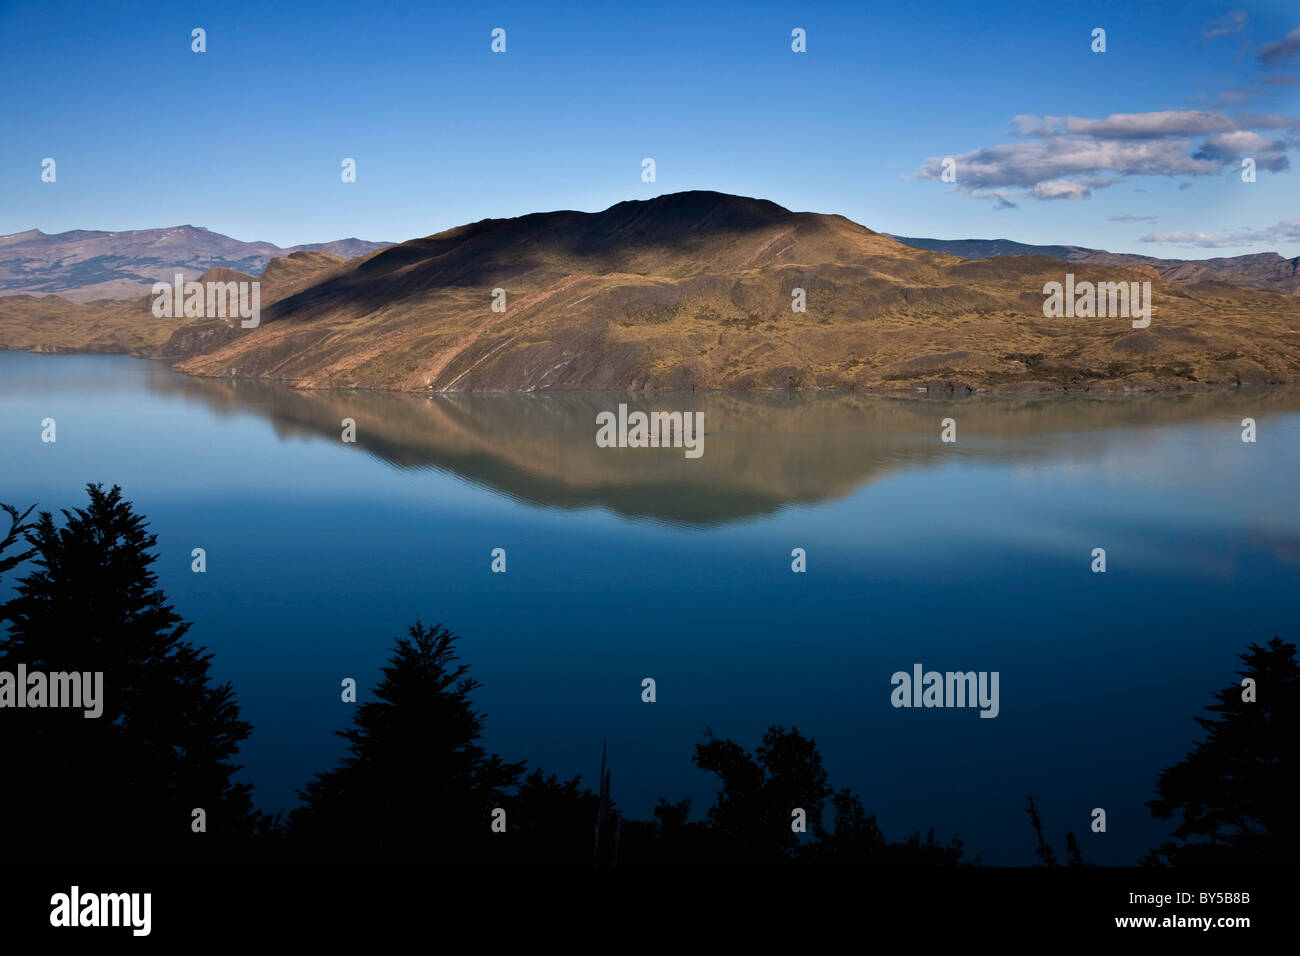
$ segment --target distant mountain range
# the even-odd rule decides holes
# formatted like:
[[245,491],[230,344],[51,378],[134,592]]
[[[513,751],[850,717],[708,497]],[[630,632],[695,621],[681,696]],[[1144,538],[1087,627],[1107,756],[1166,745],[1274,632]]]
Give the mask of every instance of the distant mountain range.
[[99,299],[127,299],[147,292],[155,281],[171,281],[178,271],[191,281],[209,268],[222,267],[248,273],[260,273],[272,259],[301,251],[316,251],[352,258],[386,247],[392,243],[370,242],[352,238],[283,248],[267,242],[245,242],[199,227],[186,225],[167,228],[115,232],[83,230],[46,234],[36,229],[0,237],[0,295],[30,294],[55,294],[70,301],[87,302]]
[[1274,252],[1197,260],[1163,259],[1133,254],[1111,253],[1107,251],[1067,245],[1032,245],[1004,239],[971,239],[949,240],[890,236],[897,241],[913,247],[974,259],[1014,256],[1046,256],[1067,261],[1106,265],[1151,266],[1163,277],[1171,281],[1216,281],[1300,295],[1300,257],[1287,259]]
[[[171,281],[178,271],[191,281],[211,267],[226,268],[257,276],[272,259],[301,251],[326,252],[350,260],[395,244],[390,242],[373,242],[352,238],[282,248],[270,242],[244,242],[201,227],[186,225],[169,228],[113,232],[82,229],[49,235],[36,229],[0,237],[0,295],[56,295],[77,303],[101,299],[128,299],[146,292],[156,280]],[[1109,265],[1151,266],[1163,277],[1176,282],[1212,280],[1300,295],[1300,257],[1287,259],[1273,252],[1196,260],[1168,259],[1067,245],[1033,245],[1006,239],[937,239],[881,234],[911,247],[972,259],[1018,256],[1045,256],[1065,261]]]
[[[1189,388],[1300,381],[1300,296],[1228,281],[1195,269],[1161,271],[1150,259],[1140,262],[1035,254],[962,258],[895,240],[837,215],[794,212],[767,201],[698,190],[620,203],[598,213],[563,211],[479,221],[347,260],[321,251],[272,259],[263,272],[261,325],[247,330],[231,319],[154,319],[148,294],[129,301],[77,305],[55,298],[0,297],[0,348],[119,351],[174,360],[178,369],[199,376],[268,378],[307,388],[368,388],[413,391],[623,390],[817,388],[926,389],[930,391]],[[1078,282],[1150,283],[1155,308],[1150,328],[1133,328],[1128,317],[1045,317],[1043,287],[1070,272]],[[203,278],[242,282],[255,277],[216,267]]]

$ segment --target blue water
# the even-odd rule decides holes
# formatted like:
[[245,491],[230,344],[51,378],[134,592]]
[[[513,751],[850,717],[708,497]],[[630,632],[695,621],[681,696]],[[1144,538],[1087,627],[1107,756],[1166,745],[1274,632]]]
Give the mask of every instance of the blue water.
[[[190,638],[214,651],[213,675],[232,682],[254,732],[240,753],[260,806],[290,808],[309,777],[338,759],[351,705],[340,702],[340,680],[354,676],[365,700],[394,638],[418,617],[456,630],[487,718],[486,744],[503,755],[593,783],[607,742],[615,798],[632,816],[647,817],[657,798],[694,795],[698,813],[711,803],[714,781],[689,759],[706,726],[753,749],[767,725],[794,725],[817,741],[833,785],[856,789],[891,840],[931,827],[993,864],[1033,863],[1034,835],[1022,807],[1032,793],[1058,855],[1072,830],[1090,863],[1130,864],[1171,830],[1145,810],[1157,775],[1199,739],[1193,719],[1230,682],[1246,643],[1296,637],[1300,563],[1300,396],[1287,391],[1079,400],[941,402],[926,398],[665,396],[642,407],[705,409],[705,456],[689,462],[678,449],[595,449],[593,408],[613,408],[627,396],[431,398],[351,393],[301,393],[276,385],[189,379],[153,363],[119,356],[0,355],[0,501],[55,510],[84,504],[84,483],[119,484],[158,535],[160,585],[192,627]],[[893,709],[889,676],[920,661],[926,669],[1000,671],[1000,716],[981,720],[976,709]],[[939,442],[940,418],[958,420],[957,444]],[[339,441],[340,419],[358,420],[358,444]],[[1258,443],[1240,442],[1242,417],[1258,420]],[[791,573],[791,548],[807,549],[808,573]],[[207,574],[189,571],[193,547],[207,549]],[[1107,549],[1107,574],[1090,572],[1092,548]],[[507,549],[507,574],[489,572],[494,547]],[[1089,832],[1094,807],[1107,810],[1107,833]],[[41,443],[41,419],[57,420],[57,443]],[[657,680],[657,703],[641,702],[641,678]]]

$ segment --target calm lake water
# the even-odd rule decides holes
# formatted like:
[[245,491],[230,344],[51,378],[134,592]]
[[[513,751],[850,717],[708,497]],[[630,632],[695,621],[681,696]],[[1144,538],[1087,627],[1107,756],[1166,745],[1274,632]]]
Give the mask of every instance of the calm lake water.
[[[432,397],[350,392],[300,392],[265,382],[192,379],[129,357],[0,354],[0,501],[52,510],[83,505],[86,482],[119,483],[159,536],[159,582],[213,658],[215,676],[232,681],[254,733],[240,754],[261,807],[289,808],[312,773],[335,762],[352,705],[340,702],[340,680],[354,676],[365,699],[396,636],[418,617],[456,630],[487,715],[486,744],[505,756],[594,784],[606,741],[616,801],[633,816],[648,817],[657,798],[695,794],[697,813],[711,803],[714,781],[689,759],[706,726],[753,749],[767,725],[794,725],[817,740],[833,785],[856,789],[891,840],[932,827],[990,863],[1033,863],[1034,836],[1022,806],[1034,794],[1058,854],[1072,829],[1091,863],[1130,864],[1169,833],[1146,809],[1158,771],[1181,758],[1200,736],[1193,719],[1235,675],[1238,651],[1278,635],[1294,642],[1300,602],[1300,393],[1293,389],[1098,399],[939,400],[850,395],[669,395],[631,407],[704,411],[704,456],[691,461],[678,449],[597,449],[595,415],[629,399],[622,395]],[[890,675],[919,663],[927,669],[1000,672],[1000,715],[981,720],[975,708],[894,709]],[[207,574],[190,573],[193,547],[207,549]],[[1107,809],[1107,833],[1089,832],[1092,808]],[[490,573],[490,552],[506,548],[508,573]],[[957,443],[940,443],[942,418],[957,420]],[[57,443],[41,443],[41,419],[57,419]],[[1258,421],[1258,443],[1241,442],[1241,419]],[[1107,549],[1107,574],[1090,572],[1094,547]],[[357,444],[340,441],[341,419],[356,419]],[[657,703],[641,702],[641,678],[657,680]],[[806,549],[807,573],[791,573],[791,549]]]

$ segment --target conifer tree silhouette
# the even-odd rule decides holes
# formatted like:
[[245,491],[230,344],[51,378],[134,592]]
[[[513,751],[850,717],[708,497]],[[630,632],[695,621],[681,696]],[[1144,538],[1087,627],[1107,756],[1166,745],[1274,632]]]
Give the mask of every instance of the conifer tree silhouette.
[[509,807],[509,790],[516,785],[525,764],[505,762],[479,745],[484,715],[473,708],[469,696],[480,686],[455,654],[456,635],[441,626],[426,627],[417,620],[406,637],[398,638],[372,699],[358,705],[351,728],[336,732],[349,742],[348,754],[336,768],[317,775],[300,794],[305,804],[291,815],[291,834],[298,844],[339,863],[370,862],[457,865],[497,862],[508,849],[509,834],[494,834],[490,829],[493,809]]
[[36,553],[34,549],[8,554],[23,540],[26,533],[31,527],[26,520],[36,506],[32,506],[20,515],[14,506],[7,504],[0,504],[0,508],[8,514],[10,519],[10,527],[0,542],[0,581],[4,574],[19,566]]
[[1194,718],[1207,735],[1183,760],[1161,772],[1156,789],[1157,797],[1146,805],[1158,819],[1182,818],[1171,841],[1152,851],[1143,862],[1184,866],[1294,866],[1298,849],[1295,816],[1295,774],[1300,748],[1300,726],[1297,721],[1297,707],[1300,702],[1300,670],[1297,666],[1296,645],[1274,637],[1264,648],[1253,642],[1239,657],[1245,665],[1238,675],[1255,681],[1255,701],[1248,701],[1241,682],[1216,692],[1216,703],[1205,708],[1217,716]]
[[[90,719],[82,709],[42,708],[6,709],[0,717],[0,745],[9,773],[0,793],[0,818],[12,822],[7,839],[25,845],[36,861],[139,862],[165,858],[196,862],[227,858],[268,829],[270,820],[252,808],[249,785],[232,780],[241,767],[231,762],[249,732],[229,684],[215,685],[208,674],[211,655],[183,639],[189,627],[167,602],[152,570],[156,537],[115,485],[109,492],[88,484],[89,507],[63,512],[62,528],[47,511],[23,531],[33,569],[17,582],[15,595],[0,608],[0,670],[15,674],[20,663],[30,672],[103,672],[101,717]],[[206,833],[193,832],[193,808],[206,813]],[[6,508],[15,527],[22,523],[15,510]],[[0,571],[17,566],[5,558]]]

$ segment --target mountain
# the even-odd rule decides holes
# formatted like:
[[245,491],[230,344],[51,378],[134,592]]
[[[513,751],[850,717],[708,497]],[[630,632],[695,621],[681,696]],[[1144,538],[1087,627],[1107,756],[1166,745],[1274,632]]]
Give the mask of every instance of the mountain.
[[[599,213],[560,211],[476,222],[341,262],[311,263],[291,283],[267,266],[260,327],[243,330],[235,320],[148,319],[148,297],[138,300],[129,323],[99,305],[57,307],[57,320],[39,314],[33,300],[0,299],[0,345],[16,348],[125,350],[173,359],[181,371],[208,377],[263,377],[307,388],[369,388],[408,391],[478,391],[821,388],[926,389],[932,391],[1076,389],[1121,390],[1300,381],[1300,297],[1213,281],[1173,281],[1146,264],[1071,262],[1040,255],[967,259],[909,246],[837,215],[793,212],[771,202],[710,192],[687,192],[617,204]],[[1045,318],[1044,283],[1064,281],[1067,270],[1080,282],[1150,282],[1155,306],[1150,328],[1134,329],[1129,318]],[[806,297],[806,311],[791,310],[799,289]],[[505,312],[492,309],[504,293]]]
[[[124,300],[103,300],[81,305],[58,296],[11,295],[0,298],[0,350],[104,352],[121,352],[151,358],[180,358],[230,340],[236,332],[226,322],[177,318],[156,318],[152,313],[152,296],[147,294]],[[216,266],[195,277],[200,281],[261,281],[260,298],[263,307],[299,291],[344,268],[349,260],[323,252],[297,252],[272,259],[259,277]]]
[[272,259],[299,251],[322,252],[353,259],[390,244],[348,239],[284,248],[265,242],[245,242],[199,227],[186,225],[169,228],[115,232],[79,230],[49,235],[35,229],[0,237],[0,296],[22,294],[35,295],[56,294],[71,301],[88,302],[97,299],[125,299],[147,293],[154,281],[171,281],[178,271],[190,281],[209,268],[220,267],[253,274],[260,273]]
[[1164,278],[1177,282],[1217,281],[1300,296],[1300,257],[1287,259],[1274,252],[1197,260],[1166,259],[1132,254],[1115,253],[1083,247],[1058,245],[1031,245],[1003,239],[985,240],[974,239],[946,240],[890,236],[899,242],[917,248],[954,255],[969,259],[1030,255],[1047,256],[1071,262],[1082,262],[1103,265],[1127,265],[1151,267]]

